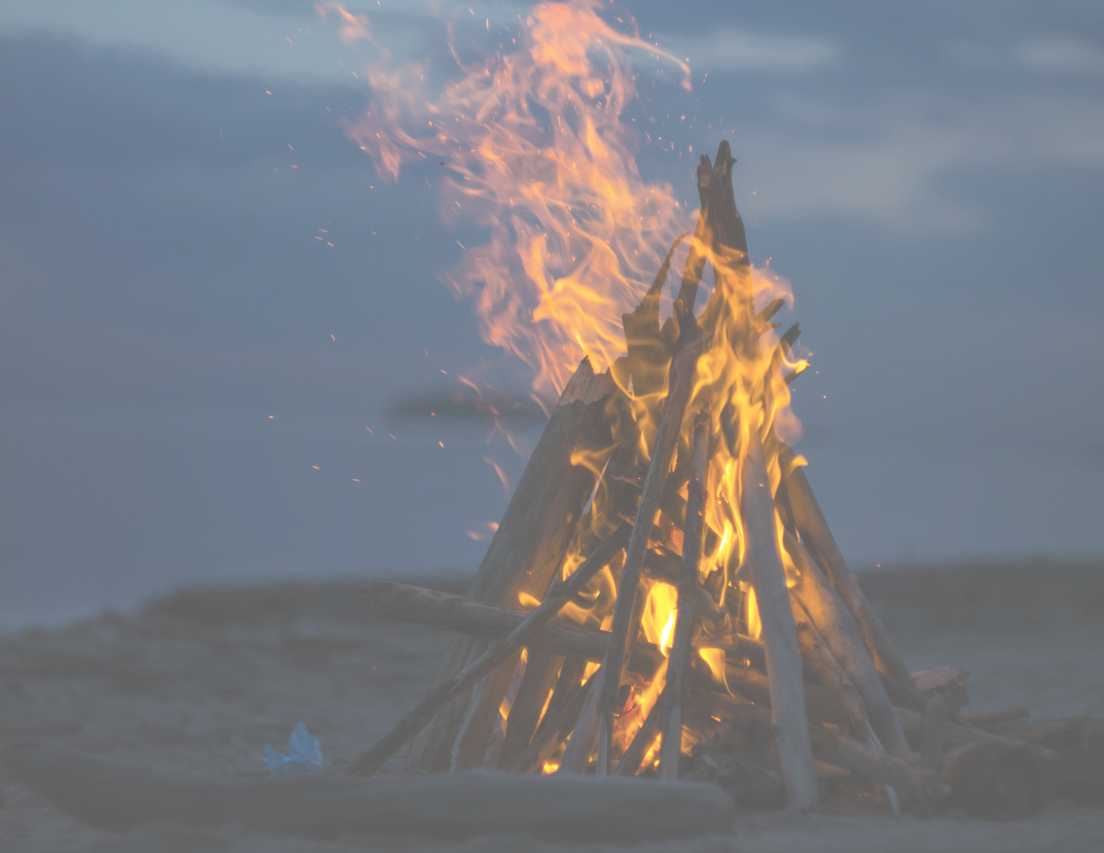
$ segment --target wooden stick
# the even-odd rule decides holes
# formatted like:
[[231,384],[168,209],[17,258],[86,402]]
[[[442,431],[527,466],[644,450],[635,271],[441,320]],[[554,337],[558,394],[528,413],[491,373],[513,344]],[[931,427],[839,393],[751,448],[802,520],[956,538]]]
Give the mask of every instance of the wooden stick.
[[[463,596],[395,582],[377,582],[370,585],[365,600],[367,613],[378,617],[416,623],[490,640],[503,637],[519,627],[534,611],[524,612],[475,603]],[[731,688],[756,692],[757,701],[767,701],[767,681],[760,671],[765,667],[765,651],[758,641],[740,634],[729,634],[717,639],[724,644],[717,647],[712,641],[706,646],[723,648],[729,660],[725,676]],[[610,632],[556,618],[547,623],[531,641],[545,644],[556,653],[599,662],[604,660],[609,642]],[[653,671],[663,657],[658,647],[643,640],[637,640],[629,655],[628,667],[636,672]],[[747,669],[739,661],[746,658],[757,668]]]
[[683,313],[692,314],[708,253],[703,248],[711,245],[713,241],[710,210],[715,186],[714,181],[713,167],[707,155],[701,155],[697,171],[697,182],[700,204],[699,215],[694,235],[684,266],[680,288],[676,297],[676,302],[681,302]]
[[817,562],[825,571],[860,627],[864,640],[870,651],[880,672],[889,684],[894,698],[913,707],[924,707],[914,688],[909,671],[888,633],[866,598],[849,568],[833,536],[802,467],[794,465],[794,452],[785,446],[780,453],[780,462],[784,476],[780,489],[784,490],[787,503],[791,507],[798,532]]
[[754,429],[749,431],[749,443],[742,470],[742,512],[747,537],[746,556],[756,594],[763,632],[771,694],[771,719],[790,807],[801,810],[813,809],[818,799],[817,782],[814,770],[801,659],[784,571],[774,542],[774,507],[759,438]]
[[785,543],[798,571],[798,581],[790,592],[809,615],[818,632],[862,698],[871,723],[879,739],[891,753],[906,758],[911,754],[903,729],[868,650],[860,635],[858,626],[801,543],[787,534]]
[[642,763],[650,747],[661,730],[661,721],[665,713],[664,705],[671,701],[671,696],[665,689],[652,708],[620,760],[617,769],[617,774],[623,776],[635,776],[640,771]]
[[[637,458],[637,444],[634,431],[626,424],[620,433],[622,444],[612,454],[600,479],[588,511],[590,517],[583,519],[569,553],[587,554],[591,552],[602,532],[618,524],[618,508],[633,506],[638,496],[639,484],[643,472]],[[567,659],[555,654],[530,658],[526,665],[524,681],[510,709],[507,733],[500,759],[501,767],[511,766],[532,736],[542,707],[558,671]],[[575,677],[576,687],[585,661],[574,656],[579,672]],[[610,571],[618,571],[620,567],[616,562],[610,564]],[[628,522],[623,522],[626,542],[628,535]],[[669,263],[673,247],[664,265]]]
[[[468,596],[474,600],[499,606],[514,604],[520,592],[542,596],[560,565],[587,495],[593,487],[594,475],[581,466],[571,466],[571,455],[581,447],[599,447],[609,443],[608,402],[618,392],[608,373],[596,375],[585,358],[562,394],[530,459],[487,551]],[[471,719],[461,751],[461,765],[481,757],[496,719],[501,699],[514,672],[507,664],[490,675],[494,683],[483,691],[483,702],[473,714],[458,697],[447,705],[415,743],[410,765],[421,772],[446,769],[450,762],[450,750],[464,716]],[[454,645],[446,657],[441,678],[446,681],[484,653],[485,643],[475,639]]]
[[[532,614],[474,603],[461,596],[398,583],[379,582],[370,586],[372,591],[366,598],[371,614],[455,631],[492,640],[507,635]],[[600,662],[604,659],[610,634],[606,631],[556,619],[547,624],[534,639],[546,645],[556,653],[576,658],[575,675],[568,681],[578,687],[584,660]],[[762,645],[748,637],[736,635],[727,639],[733,644],[724,649],[728,658],[725,679],[730,688],[764,706],[770,703],[770,683],[759,667],[765,667],[765,653]],[[831,685],[831,670],[815,669],[825,684],[806,684],[806,699],[813,718],[843,724],[854,718]],[[651,672],[662,661],[661,651],[654,645],[639,639],[633,646],[628,665],[633,672]],[[694,662],[691,671],[694,683],[700,685],[712,684],[712,677]],[[737,661],[746,656],[754,663],[750,669]],[[551,714],[560,698],[555,696],[547,714]],[[568,721],[575,720],[578,710]]]
[[758,324],[764,325],[770,322],[777,313],[785,304],[785,300],[781,298],[776,298],[769,303],[760,311],[756,315],[756,320]]
[[546,644],[537,643],[529,646],[527,661],[519,689],[511,704],[498,765],[505,768],[526,748],[536,728],[545,702],[554,686],[559,667],[564,659]]
[[572,575],[568,581],[554,586],[542,603],[508,634],[492,643],[481,655],[452,677],[438,684],[413,708],[400,719],[388,734],[358,758],[353,771],[365,775],[373,773],[406,742],[425,727],[445,702],[470,687],[538,633],[559,611],[570,597],[581,590],[615,555],[627,537],[626,528],[620,528],[618,532],[600,545],[596,550]]
[[581,774],[586,771],[595,740],[598,736],[599,720],[599,708],[606,678],[606,669],[602,667],[594,673],[586,691],[586,697],[577,718],[570,738],[565,749],[560,768],[558,772],[566,774]]
[[36,745],[6,749],[2,756],[7,772],[68,814],[94,827],[118,831],[161,822],[201,827],[240,824],[256,832],[331,839],[345,835],[462,839],[491,833],[554,838],[575,842],[648,843],[658,839],[729,833],[732,824],[731,801],[718,787],[699,783],[667,784],[642,780],[539,777],[487,772],[407,776],[390,779],[362,779],[324,774],[260,780],[228,780],[225,775],[195,776],[105,759],[55,747]]
[[619,585],[610,640],[603,666],[603,686],[598,701],[599,774],[608,773],[613,719],[623,672],[626,653],[635,637],[637,622],[637,594],[645,551],[668,474],[672,457],[692,390],[701,340],[691,328],[683,328],[687,337],[672,360],[668,393],[662,419],[652,452],[652,458],[645,480]]
[[570,659],[562,672],[550,706],[524,753],[508,769],[525,772],[542,769],[544,762],[550,758],[559,744],[570,734],[572,727],[579,717],[594,675],[584,683],[580,681],[583,671],[581,665],[575,673],[567,669]]
[[707,420],[703,416],[696,424],[692,438],[692,457],[683,543],[683,566],[677,589],[677,610],[674,643],[670,653],[664,690],[663,715],[659,723],[663,736],[660,757],[660,779],[677,780],[682,753],[680,748],[684,699],[691,659],[691,646],[696,619],[697,604],[695,592],[699,587],[698,574],[703,535],[707,469],[711,442]]

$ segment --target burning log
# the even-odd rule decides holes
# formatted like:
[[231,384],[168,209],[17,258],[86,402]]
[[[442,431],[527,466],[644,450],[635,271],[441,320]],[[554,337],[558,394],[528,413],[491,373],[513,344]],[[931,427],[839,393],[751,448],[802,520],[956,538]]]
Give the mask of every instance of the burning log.
[[523,755],[508,768],[522,771],[545,770],[547,762],[559,744],[569,735],[583,708],[594,676],[584,681],[581,677],[584,669],[571,667],[561,671],[552,699],[546,712]]
[[[374,582],[366,596],[367,613],[381,618],[422,624],[488,640],[502,637],[519,628],[536,611],[522,612],[473,602],[463,596],[411,585],[392,582]],[[524,640],[522,646],[530,641],[547,645],[554,653],[600,662],[605,658],[610,632],[552,617]],[[763,696],[767,693],[767,680],[758,670],[741,665],[740,660],[747,660],[762,669],[765,658],[762,645],[750,638],[740,635],[727,635],[722,646],[730,660],[726,668],[726,679],[731,687]],[[633,646],[629,658],[629,667],[635,671],[655,668],[664,657],[656,645],[639,639]]]
[[607,671],[603,666],[596,671],[585,691],[585,697],[569,740],[566,745],[560,769],[562,772],[580,774],[586,770],[591,752],[599,735],[599,714]]
[[[587,468],[573,465],[571,455],[581,448],[599,447],[609,442],[607,403],[616,390],[607,374],[595,374],[585,358],[565,389],[538,444],[534,450],[484,558],[469,595],[473,600],[496,605],[510,605],[522,591],[535,596],[543,594],[561,561],[584,502],[595,481]],[[411,765],[422,770],[441,770],[450,765],[464,767],[480,763],[482,751],[514,669],[507,661],[481,685],[477,703],[467,710],[458,702],[449,703],[416,744]],[[474,640],[457,646],[447,657],[442,680],[454,676],[486,650],[481,641]],[[462,720],[466,720],[461,738],[456,737]],[[448,758],[456,740],[452,761]]]
[[687,677],[691,661],[691,645],[697,614],[695,591],[698,587],[699,566],[704,530],[704,515],[707,467],[711,439],[707,422],[701,418],[694,430],[692,442],[692,457],[683,545],[684,565],[678,588],[678,606],[674,642],[670,655],[665,687],[660,701],[663,711],[658,727],[662,732],[660,775],[662,779],[673,780],[678,778],[681,753],[681,737],[684,699]]
[[591,558],[576,570],[570,580],[555,587],[548,595],[543,603],[508,634],[490,645],[480,656],[451,678],[436,685],[427,696],[401,719],[387,736],[360,757],[356,764],[356,773],[371,774],[398,749],[425,726],[448,700],[471,686],[505,660],[555,616],[571,596],[581,590],[609,561],[622,546],[626,532],[622,529],[598,548]]
[[529,646],[523,677],[518,690],[510,706],[501,753],[498,763],[499,767],[507,767],[528,744],[539,721],[544,705],[555,685],[559,671],[565,661],[564,657],[557,654],[545,644],[536,643]]
[[[608,510],[630,505],[637,500],[639,489],[637,451],[634,443],[623,443],[614,450],[590,499],[585,523],[581,524],[569,553],[574,555],[594,553],[596,539],[610,522],[617,522],[619,516]],[[570,662],[569,672],[584,663],[583,657],[563,658],[543,656],[526,661],[524,676],[518,694],[510,706],[506,736],[502,749],[501,766],[507,766],[519,755],[533,735],[559,670]],[[618,413],[621,434],[632,434],[636,430],[627,413],[622,408]],[[620,526],[614,534],[623,547],[628,538],[629,530],[626,521],[620,521]],[[595,622],[594,608],[599,604],[597,599],[588,604],[589,612],[584,621]],[[615,563],[610,563],[611,574],[616,567]],[[670,262],[669,254],[664,266]],[[661,271],[660,280],[666,274]]]
[[758,438],[752,429],[749,450],[744,464],[743,503],[742,508],[749,535],[747,560],[755,589],[763,633],[770,684],[772,729],[777,744],[788,801],[792,807],[804,810],[812,809],[818,800],[817,784],[813,765],[801,661],[784,571],[775,548],[773,533],[773,504]]
[[[634,776],[638,773],[647,754],[658,737],[668,738],[668,732],[663,730],[663,718],[670,718],[668,709],[674,694],[665,689],[642,724],[628,747],[623,754],[617,768],[617,774],[624,776]],[[668,778],[677,778],[677,772],[672,774],[668,770]],[[676,751],[676,759],[680,755]],[[663,760],[661,756],[661,770]]]
[[626,563],[622,573],[611,632],[612,636],[603,665],[603,676],[598,702],[599,774],[605,774],[609,767],[613,720],[626,653],[634,639],[637,609],[637,594],[645,551],[667,478],[670,464],[693,388],[695,369],[701,350],[700,337],[689,329],[684,329],[684,339],[677,354],[672,361],[668,393],[661,422],[627,550]]

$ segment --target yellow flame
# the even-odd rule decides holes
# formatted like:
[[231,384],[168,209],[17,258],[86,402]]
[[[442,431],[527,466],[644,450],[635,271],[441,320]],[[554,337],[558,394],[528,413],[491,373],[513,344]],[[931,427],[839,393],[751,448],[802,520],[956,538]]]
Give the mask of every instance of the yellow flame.
[[669,583],[658,581],[651,584],[647,593],[641,619],[641,629],[646,639],[651,643],[658,646],[664,657],[668,655],[673,644],[675,627],[677,616],[677,589]]
[[714,680],[719,684],[727,688],[726,671],[726,658],[724,650],[720,648],[700,647],[698,650],[698,655],[707,666]]
[[747,585],[745,593],[745,619],[747,627],[748,635],[755,639],[759,639],[762,634],[762,626],[754,587]]
[[537,597],[525,591],[520,591],[517,596],[519,605],[525,609],[537,608],[541,602]]

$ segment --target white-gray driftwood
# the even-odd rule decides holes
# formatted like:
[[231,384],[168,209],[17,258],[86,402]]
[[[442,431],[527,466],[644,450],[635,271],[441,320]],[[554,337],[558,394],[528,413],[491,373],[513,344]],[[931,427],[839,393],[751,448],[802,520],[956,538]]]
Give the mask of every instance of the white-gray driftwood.
[[643,841],[724,832],[730,828],[732,810],[730,798],[713,785],[684,783],[672,784],[620,778],[518,776],[487,771],[368,779],[328,775],[249,780],[183,775],[115,761],[55,747],[23,746],[6,749],[2,759],[12,777],[45,797],[64,812],[98,828],[120,831],[144,824],[160,822],[207,826],[236,823],[264,832],[322,837],[357,835],[461,838],[494,833],[520,833],[578,841]]
[[813,809],[819,798],[812,754],[802,664],[784,571],[775,543],[774,528],[774,506],[760,442],[755,430],[751,430],[742,475],[742,512],[748,539],[746,554],[759,609],[770,687],[772,728],[777,746],[789,806],[801,810]]

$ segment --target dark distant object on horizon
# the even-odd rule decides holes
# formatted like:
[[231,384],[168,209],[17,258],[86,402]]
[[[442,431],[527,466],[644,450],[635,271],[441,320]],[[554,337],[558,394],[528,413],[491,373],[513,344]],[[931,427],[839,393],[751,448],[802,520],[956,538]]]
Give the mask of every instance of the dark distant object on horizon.
[[433,418],[453,420],[497,421],[520,426],[538,424],[547,420],[546,410],[532,396],[504,391],[488,391],[478,392],[466,386],[432,390],[415,395],[400,397],[391,402],[386,413],[389,418],[405,422]]

